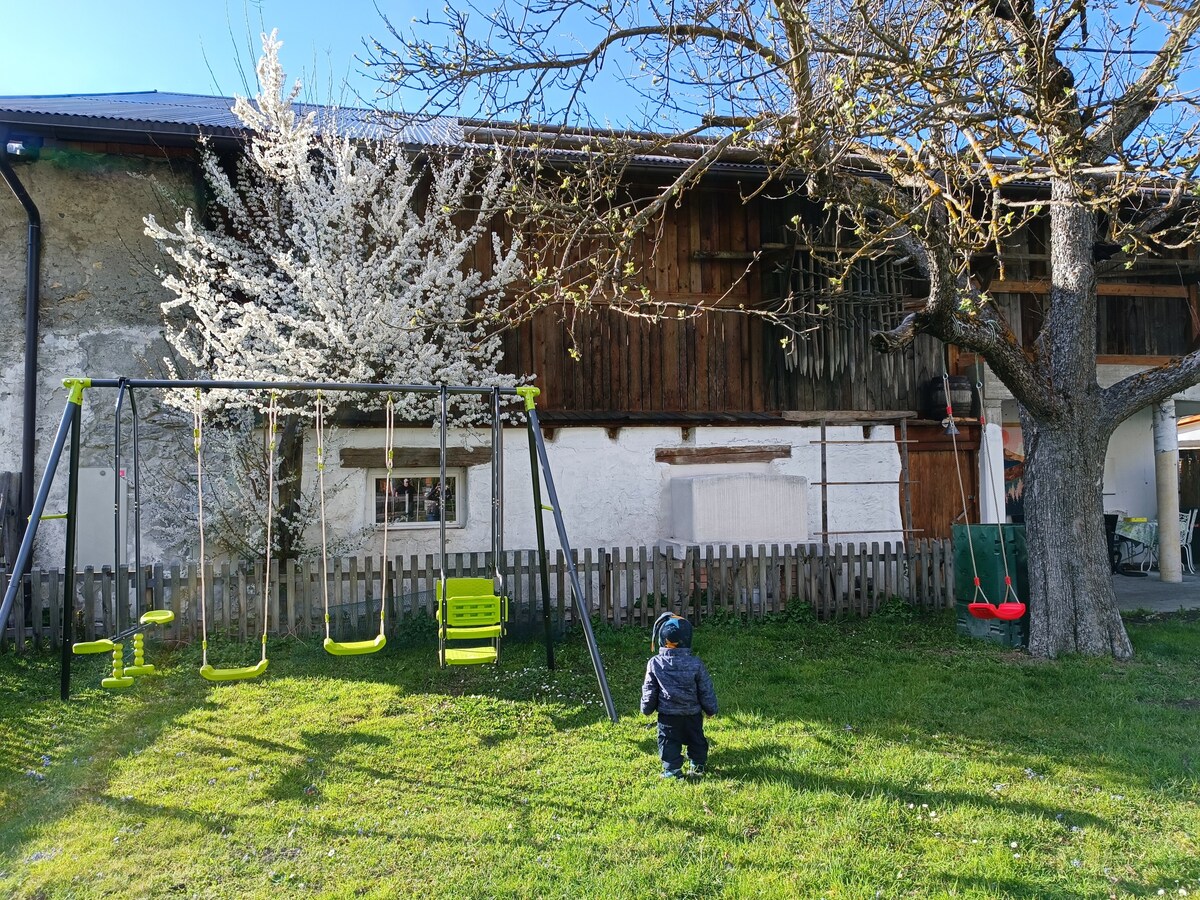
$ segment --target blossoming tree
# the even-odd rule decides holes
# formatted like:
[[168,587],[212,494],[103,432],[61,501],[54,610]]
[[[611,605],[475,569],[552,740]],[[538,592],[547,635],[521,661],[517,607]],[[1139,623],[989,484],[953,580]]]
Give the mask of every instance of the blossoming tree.
[[[509,385],[514,379],[499,373],[501,305],[505,290],[521,273],[517,241],[502,246],[490,223],[503,212],[507,185],[501,169],[487,154],[477,151],[413,156],[384,118],[370,125],[371,138],[352,140],[335,110],[305,110],[296,103],[301,84],[287,88],[279,57],[281,43],[274,32],[263,36],[263,53],[257,68],[260,88],[254,99],[237,98],[232,110],[248,132],[243,154],[230,164],[210,146],[203,148],[202,167],[211,200],[202,215],[191,209],[172,228],[146,216],[146,231],[172,263],[161,275],[173,298],[163,304],[167,339],[180,363],[167,361],[170,370],[217,380],[302,380],[382,383]],[[280,481],[294,485],[299,471],[302,420],[313,398],[281,396]],[[204,395],[205,407],[221,409],[265,403],[263,398],[212,390]],[[426,419],[432,410],[428,396],[396,396],[397,418]],[[491,235],[492,264],[487,274],[469,266],[474,250]],[[280,497],[284,520],[297,511],[298,496]]]

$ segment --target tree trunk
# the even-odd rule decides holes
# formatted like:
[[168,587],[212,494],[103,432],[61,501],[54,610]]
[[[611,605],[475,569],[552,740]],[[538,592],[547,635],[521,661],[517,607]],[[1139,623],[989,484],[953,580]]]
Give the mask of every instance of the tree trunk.
[[1021,410],[1025,449],[1025,504],[1030,577],[1030,653],[1053,658],[1068,652],[1130,658],[1133,651],[1117,607],[1103,521],[1103,469],[1110,433],[1115,424],[1103,420],[1101,397],[1096,377],[1096,282],[1093,255],[1097,215],[1081,199],[1081,186],[1062,179],[1053,180],[1051,194],[1051,288],[1049,309],[1035,349],[1058,408],[1035,419],[1022,403]]
[[1117,607],[1103,520],[1102,480],[1108,434],[1092,416],[1078,414],[1061,423],[1040,426],[1021,409],[1025,449],[1025,517],[1029,555],[1030,597],[1026,599],[1030,609],[1029,651],[1035,656],[1056,657],[1069,652],[1126,659],[1132,656],[1132,648]]
[[301,519],[301,492],[303,461],[303,422],[298,415],[293,414],[285,417],[279,433],[276,516],[273,526],[276,533],[277,556],[281,560],[292,560],[298,557],[304,525]]

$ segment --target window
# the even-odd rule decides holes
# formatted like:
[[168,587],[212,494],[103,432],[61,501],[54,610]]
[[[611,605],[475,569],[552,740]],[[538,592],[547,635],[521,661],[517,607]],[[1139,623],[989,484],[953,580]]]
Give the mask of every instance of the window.
[[[427,526],[440,522],[441,508],[439,476],[437,470],[393,470],[390,486],[385,472],[376,471],[372,473],[371,480],[375,524],[379,525],[385,523],[385,508],[388,522],[393,526]],[[445,514],[447,525],[454,526],[461,525],[464,511],[458,501],[461,486],[466,483],[462,470],[448,470],[446,478]]]

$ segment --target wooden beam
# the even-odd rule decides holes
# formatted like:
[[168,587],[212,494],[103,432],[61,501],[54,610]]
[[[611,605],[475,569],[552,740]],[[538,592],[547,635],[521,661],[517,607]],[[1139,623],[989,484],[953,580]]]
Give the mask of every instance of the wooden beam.
[[[1189,287],[1182,285],[1171,285],[1105,282],[1097,283],[1096,290],[1098,296],[1150,297],[1180,298],[1187,299],[1189,295]],[[1005,280],[993,280],[986,290],[992,293],[1022,293],[1045,294],[1050,291],[1050,282],[1042,280],[1031,281]]]
[[710,251],[701,250],[692,252],[692,259],[700,261],[742,261],[754,259],[758,254],[753,251],[714,250]]
[[823,421],[831,425],[877,424],[894,422],[917,417],[917,412],[910,411],[832,410],[828,411],[784,410],[779,415],[788,422],[799,424],[819,424]]
[[1147,366],[1153,367],[1165,364],[1179,358],[1174,356],[1126,355],[1096,355],[1097,364],[1108,365]]
[[792,449],[791,445],[748,445],[727,447],[693,447],[659,448],[655,449],[655,458],[657,462],[675,465],[687,465],[762,462],[769,462],[779,459],[791,458]]
[[[393,451],[393,467],[397,469],[404,468],[435,468],[440,465],[439,448],[396,447]],[[369,448],[342,448],[339,452],[341,468],[385,469],[386,465],[386,450],[382,447]],[[474,466],[490,463],[492,455],[490,446],[479,448],[447,448],[447,466],[458,468]]]

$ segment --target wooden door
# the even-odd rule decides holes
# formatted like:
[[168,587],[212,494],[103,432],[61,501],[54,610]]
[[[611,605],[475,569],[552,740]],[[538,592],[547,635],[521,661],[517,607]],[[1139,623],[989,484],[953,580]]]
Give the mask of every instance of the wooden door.
[[[909,445],[909,462],[913,539],[949,538],[952,523],[963,522],[963,502],[957,472],[961,473],[963,490],[966,495],[969,523],[979,522],[978,472],[979,428],[978,423],[959,423],[960,433],[957,437],[957,457],[954,443],[939,425],[931,423],[915,423],[908,426]],[[901,486],[901,505],[905,501]]]

